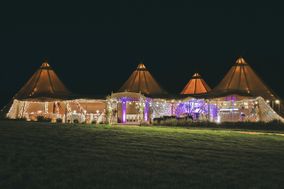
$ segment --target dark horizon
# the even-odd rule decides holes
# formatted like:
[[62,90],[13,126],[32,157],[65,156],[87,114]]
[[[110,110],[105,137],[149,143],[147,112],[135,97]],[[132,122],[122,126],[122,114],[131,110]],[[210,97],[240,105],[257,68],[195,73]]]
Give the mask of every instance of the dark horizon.
[[202,6],[183,1],[174,3],[162,2],[131,1],[131,2],[95,3],[83,5],[59,3],[55,5],[47,5],[37,8],[22,6],[13,7],[12,11],[7,9],[1,13],[2,25],[3,29],[0,31],[1,67],[1,99],[0,103],[1,107],[6,104],[27,81],[40,66],[44,57],[48,57],[50,64],[63,82],[72,92],[82,94],[107,95],[119,89],[142,60],[147,68],[162,87],[170,93],[176,94],[180,92],[195,72],[199,72],[212,89],[216,86],[235,62],[239,56],[243,56],[246,60],[267,85],[281,97],[284,97],[284,90],[281,85],[282,61],[284,38],[284,12],[275,7],[250,5],[233,7],[222,5]]

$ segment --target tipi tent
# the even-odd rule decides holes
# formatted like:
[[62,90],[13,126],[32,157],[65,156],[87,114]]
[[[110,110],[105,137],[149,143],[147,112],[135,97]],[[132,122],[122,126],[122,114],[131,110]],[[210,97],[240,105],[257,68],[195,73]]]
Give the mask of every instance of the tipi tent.
[[[7,118],[12,119],[20,119],[24,118],[27,120],[37,120],[37,116],[42,116],[54,119],[61,118],[62,120],[66,113],[68,108],[64,100],[70,97],[71,93],[64,85],[53,70],[48,63],[47,59],[44,60],[41,66],[32,76],[28,81],[20,90],[14,97],[11,103],[11,107],[9,104],[4,112]],[[7,109],[9,111],[6,113]]]
[[119,90],[119,92],[129,91],[130,92],[141,92],[142,94],[149,95],[159,95],[167,93],[160,87],[160,86],[147,69],[143,63],[139,64],[136,70],[132,73],[128,79]]
[[244,59],[245,58],[240,57],[229,71],[222,81],[218,84],[218,86],[213,89],[211,94],[219,96],[225,95],[236,94],[242,95],[255,96],[255,97],[260,96],[268,100],[274,100],[277,98],[276,97],[272,92],[264,83],[260,78],[254,71],[250,66]]
[[181,94],[190,95],[195,95],[204,94],[208,93],[211,89],[207,84],[202,78],[200,74],[196,73],[192,76],[192,78],[187,84],[183,90],[182,89]]
[[51,67],[48,63],[48,59],[44,59],[44,60],[41,66],[32,76],[28,81],[20,90],[14,97],[14,99],[43,98],[64,98],[71,94],[69,90],[67,89]]

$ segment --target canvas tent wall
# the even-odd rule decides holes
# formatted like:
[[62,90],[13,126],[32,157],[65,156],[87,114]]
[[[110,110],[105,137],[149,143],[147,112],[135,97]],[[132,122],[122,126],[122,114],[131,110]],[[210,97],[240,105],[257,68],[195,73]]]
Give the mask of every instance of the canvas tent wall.
[[97,123],[106,122],[105,118],[107,106],[106,100],[100,99],[75,99],[71,100],[49,101],[44,102],[33,100],[17,100],[15,99],[12,106],[8,112],[7,117],[11,119],[25,119],[29,121],[37,121],[38,117],[41,116],[48,118],[53,122],[60,118],[63,122],[73,123],[74,122],[83,123],[81,122],[92,123]]
[[10,119],[25,119],[31,121],[36,121],[39,115],[40,116],[41,116],[55,120],[59,118],[63,120],[65,119],[66,111],[66,103],[62,101],[45,101],[47,102],[32,100],[20,100],[14,99],[13,103],[6,116]]
[[208,93],[211,89],[204,80],[199,73],[195,73],[185,87],[181,92],[181,94],[186,95],[195,95],[204,94]]
[[144,64],[142,63],[140,64],[139,64],[136,70],[132,73],[128,79],[119,90],[119,92],[124,92],[126,91],[140,93],[140,92],[145,95],[162,95],[166,93],[164,89],[160,86],[151,74],[146,68]]
[[107,101],[103,99],[86,99],[80,98],[82,99],[76,99],[64,101],[66,104],[67,109],[66,118],[66,122],[71,123],[77,122],[82,123],[106,123],[106,121]]

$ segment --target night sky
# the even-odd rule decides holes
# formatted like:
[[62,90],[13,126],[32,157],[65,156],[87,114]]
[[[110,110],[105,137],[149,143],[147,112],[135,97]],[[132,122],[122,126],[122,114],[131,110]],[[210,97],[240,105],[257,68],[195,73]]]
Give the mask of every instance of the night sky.
[[194,73],[199,72],[211,87],[216,86],[233,64],[238,56],[243,56],[258,74],[280,97],[284,97],[283,81],[284,41],[284,11],[276,5],[272,6],[257,4],[198,4],[187,1],[106,1],[87,3],[65,3],[49,4],[49,1],[38,1],[29,4],[26,2],[1,5],[0,17],[1,21],[0,40],[0,80],[1,84],[0,95],[0,106],[6,104],[40,66],[44,57],[48,57],[50,64],[68,88],[75,93],[97,95],[106,95],[120,88],[141,60],[160,84],[170,93],[179,93]]

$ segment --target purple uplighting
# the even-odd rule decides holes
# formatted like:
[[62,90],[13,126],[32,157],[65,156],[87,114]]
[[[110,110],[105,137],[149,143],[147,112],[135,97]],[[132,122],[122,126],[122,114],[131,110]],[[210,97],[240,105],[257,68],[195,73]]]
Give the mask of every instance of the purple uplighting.
[[128,102],[124,99],[122,99],[122,123],[125,123],[126,121],[126,108],[127,104],[125,103]]
[[209,105],[210,111],[210,118],[214,120],[217,119],[218,113],[218,109],[216,105],[212,104]]
[[202,100],[192,99],[192,100],[185,102],[179,104],[176,109],[176,113],[177,117],[181,116],[183,114],[189,114],[200,113],[207,114],[208,110],[208,108],[204,100]]
[[226,97],[226,101],[236,101],[236,99],[237,101],[236,96],[232,95],[233,96],[228,96]]
[[146,121],[148,121],[148,117],[149,105],[149,100],[148,98],[145,102],[144,115],[144,121],[148,122]]

